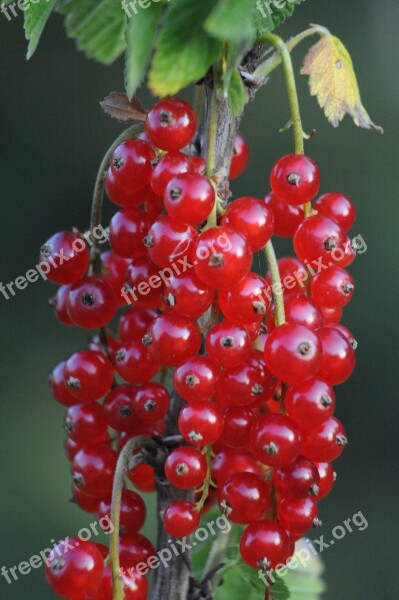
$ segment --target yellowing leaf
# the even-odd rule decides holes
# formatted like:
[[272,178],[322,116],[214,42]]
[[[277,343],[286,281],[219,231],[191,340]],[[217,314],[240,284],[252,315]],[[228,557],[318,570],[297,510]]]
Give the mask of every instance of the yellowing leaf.
[[319,104],[324,110],[326,117],[333,126],[337,127],[347,113],[351,116],[356,125],[368,129],[373,128],[383,133],[383,129],[372,122],[366,110],[362,104],[358,85],[351,58],[345,47],[339,39],[329,34],[325,34],[310,50],[305,58],[300,74],[309,75],[310,94],[317,97]]

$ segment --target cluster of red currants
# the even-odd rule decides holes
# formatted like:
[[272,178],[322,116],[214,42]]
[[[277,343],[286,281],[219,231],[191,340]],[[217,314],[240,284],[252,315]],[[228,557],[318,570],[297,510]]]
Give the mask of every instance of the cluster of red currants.
[[[344,269],[356,256],[347,234],[355,218],[352,202],[342,194],[325,194],[315,203],[309,217],[304,218],[304,206],[316,197],[321,180],[316,165],[304,155],[289,155],[279,160],[271,173],[272,192],[263,200],[251,197],[238,198],[224,209],[203,158],[183,152],[197,133],[194,110],[183,100],[169,99],[157,103],[147,114],[146,131],[139,139],[128,139],[115,149],[104,183],[109,198],[122,208],[113,216],[108,230],[111,250],[98,257],[91,261],[88,247],[79,232],[64,232],[54,235],[41,249],[41,260],[49,263],[48,279],[61,285],[54,301],[56,316],[62,324],[102,330],[86,348],[57,365],[50,377],[53,396],[68,409],[65,419],[67,453],[72,463],[73,497],[81,509],[98,514],[99,518],[110,514],[112,485],[118,454],[129,440],[137,436],[162,437],[171,399],[164,383],[167,370],[173,375],[173,387],[184,404],[177,421],[182,443],[170,452],[165,462],[165,476],[172,486],[195,493],[194,499],[174,502],[162,514],[166,533],[176,538],[191,535],[199,525],[202,513],[216,501],[229,520],[246,525],[240,547],[243,559],[254,568],[271,569],[293,554],[295,541],[318,522],[317,502],[330,492],[335,477],[331,464],[342,452],[347,440],[342,424],[334,417],[335,397],[332,387],[345,381],[354,369],[354,341],[349,331],[338,323],[343,309],[355,291],[352,278]],[[112,600],[111,568],[103,563],[108,551],[98,544],[87,542],[66,553],[53,554],[46,575],[55,592],[68,599]],[[122,568],[131,568],[155,553],[150,541],[138,532],[145,521],[145,503],[135,491],[124,489],[121,510],[120,559]],[[273,233],[293,237],[297,258],[282,258],[264,278],[251,270],[254,254],[265,250]],[[138,491],[150,492],[155,489],[154,469],[148,464],[137,464],[127,475]],[[134,578],[123,577],[125,600],[143,600],[149,592],[146,579],[136,573]],[[248,162],[248,147],[239,135],[229,177],[240,175]],[[119,317],[117,334],[105,329],[125,303],[134,304]]]

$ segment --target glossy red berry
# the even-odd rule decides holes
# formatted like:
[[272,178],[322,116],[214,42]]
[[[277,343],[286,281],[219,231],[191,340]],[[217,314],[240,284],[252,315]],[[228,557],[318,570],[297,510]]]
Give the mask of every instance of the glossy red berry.
[[55,234],[41,247],[39,257],[41,273],[54,283],[61,284],[72,284],[78,281],[84,274],[89,266],[90,256],[89,250],[86,242],[80,234],[71,232],[60,232]]
[[252,254],[249,245],[244,237],[230,228],[222,226],[208,229],[201,234],[196,242],[194,250],[195,254],[195,271],[200,280],[204,282],[208,287],[223,289],[227,289],[237,284],[249,273],[252,261]]
[[301,453],[306,457],[313,462],[331,462],[337,459],[342,453],[348,442],[345,431],[340,421],[334,417],[331,417],[316,429],[309,430],[303,432],[301,449]]
[[312,378],[290,387],[289,387],[285,395],[285,406],[289,416],[303,428],[308,429],[316,428],[333,415],[335,408],[335,394],[332,388],[322,380],[318,378]]
[[251,406],[269,397],[269,378],[270,374],[258,361],[254,361],[250,358],[239,366],[232,369],[226,369],[220,376],[216,399],[218,403],[223,406]]
[[119,333],[122,343],[136,341],[141,341],[143,336],[147,331],[151,323],[158,315],[155,309],[148,308],[132,308],[121,317],[119,323]]
[[326,326],[330,324],[338,324],[342,317],[343,311],[341,307],[337,307],[329,308],[322,306],[320,308],[323,314],[324,318],[324,323]]
[[304,218],[304,210],[303,206],[296,206],[280,201],[274,193],[270,192],[265,199],[265,204],[272,212],[274,216],[274,234],[283,237],[293,237],[297,228]]
[[106,192],[109,198],[114,204],[127,208],[134,207],[145,203],[152,193],[151,187],[147,183],[141,188],[137,190],[122,185],[110,166],[106,174],[105,181],[105,186]]
[[320,172],[315,162],[305,155],[293,154],[289,154],[279,159],[272,169],[270,180],[271,188],[279,200],[288,204],[297,205],[302,205],[312,200],[317,195],[320,185]]
[[309,328],[303,325],[295,323],[286,323],[273,331],[268,335],[265,346],[265,359],[269,369],[277,378],[289,384],[295,384],[315,375],[318,371],[322,363],[322,346],[317,334]]
[[314,203],[313,208],[315,210],[319,213],[336,221],[341,228],[346,233],[352,227],[355,221],[355,208],[351,200],[346,196],[340,193],[330,192],[323,195]]
[[[302,294],[306,293],[306,287],[310,279],[309,273],[305,266],[297,259],[293,257],[284,257],[278,260],[278,265],[282,284],[282,288],[280,291],[279,287],[275,288],[275,293],[292,294]],[[272,284],[269,272],[266,277],[267,283],[271,286]]]
[[235,523],[242,523],[247,524],[260,519],[263,517],[270,504],[270,488],[263,480],[253,473],[237,473],[230,476],[218,490],[218,502],[221,510],[229,520]]
[[160,364],[171,366],[176,366],[188,356],[195,355],[199,350],[201,343],[201,335],[198,325],[193,321],[177,315],[167,314],[163,314],[153,321],[143,339],[143,344],[148,350],[153,359]]
[[296,498],[317,497],[319,490],[318,486],[320,477],[316,466],[306,458],[299,456],[296,460],[288,465],[274,470],[273,477],[273,483],[276,490],[282,498]]
[[354,293],[354,280],[348,272],[338,267],[331,267],[316,274],[312,281],[311,288],[311,293],[312,297],[319,305],[329,307],[327,308],[343,307],[350,302]]
[[229,368],[239,367],[249,357],[251,350],[251,345],[249,337],[246,331],[243,327],[227,321],[224,321],[211,328],[206,339],[206,351],[213,362],[222,367]]
[[342,383],[350,377],[354,370],[356,361],[354,349],[349,341],[338,331],[332,327],[325,327],[317,331],[322,345],[323,353],[322,361],[317,376],[332,386]]
[[155,476],[154,469],[152,466],[145,464],[141,464],[132,468],[128,473],[128,478],[135,486],[139,490],[146,493],[150,493],[155,491]]
[[61,361],[53,370],[49,377],[50,390],[56,401],[62,405],[67,407],[75,405],[78,401],[76,397],[71,392],[65,381],[64,376],[66,361]]
[[115,468],[116,468],[117,456],[116,452],[107,444],[102,444],[94,446],[86,446],[81,448],[74,458],[72,464],[72,476],[74,484],[83,492],[91,496],[102,499],[111,495]]
[[71,285],[62,285],[58,290],[55,297],[49,300],[49,304],[54,308],[55,315],[59,322],[63,324],[68,326],[73,324],[68,314],[67,309],[67,301]]
[[242,234],[246,239],[251,248],[252,252],[256,252],[262,249],[266,244],[272,235],[274,228],[274,215],[264,202],[259,199],[252,197],[242,197],[235,200],[228,207],[222,219],[222,225],[226,226]]
[[149,421],[151,422],[160,420],[167,414],[170,403],[170,398],[168,393],[164,386],[155,382],[153,382],[144,384],[135,390],[132,400],[132,404],[136,415],[140,419],[145,422]]
[[181,411],[178,420],[178,424],[179,430],[185,440],[190,443],[201,447],[213,444],[220,436],[223,430],[224,423],[222,410],[215,404],[210,402],[198,402],[186,405]]
[[94,329],[102,327],[109,323],[115,315],[117,310],[117,298],[113,289],[105,280],[100,277],[86,277],[72,286],[67,299],[67,305],[68,315],[74,324],[84,328]]
[[315,215],[304,220],[299,226],[294,237],[294,247],[297,257],[302,261],[307,261],[317,268],[321,261],[325,268],[338,263],[346,241],[346,237],[344,232],[335,221],[321,215]]
[[172,262],[178,267],[178,273],[184,272],[187,267],[187,258],[189,264],[194,243],[198,236],[197,232],[192,226],[181,223],[167,216],[157,220],[150,228],[147,235],[144,240],[144,245],[148,252],[150,259],[157,265],[163,268],[168,267],[167,275],[170,276],[176,272],[172,270]]
[[298,457],[300,450],[300,443],[301,439],[298,427],[288,416],[281,414],[268,414],[260,417],[255,421],[252,434],[252,446],[255,457],[265,465],[273,467],[280,467],[285,466],[292,462]]
[[215,191],[209,179],[194,172],[177,175],[170,180],[165,191],[164,200],[165,208],[170,217],[184,223],[194,226],[199,225],[207,219],[215,203]]
[[118,431],[129,431],[134,427],[137,421],[133,406],[133,396],[135,392],[135,388],[130,385],[122,385],[116,387],[109,392],[104,401],[104,411],[106,420],[109,426]]
[[159,269],[148,257],[140,257],[133,260],[127,269],[126,274],[126,284],[125,288],[126,295],[130,303],[137,307],[152,307],[160,304],[161,300],[161,293],[164,287],[164,283],[159,275]]
[[104,408],[100,405],[96,403],[91,403],[87,404],[78,404],[69,408],[64,419],[64,428],[67,432],[69,437],[79,444],[96,444],[104,441],[108,438],[107,429],[107,423],[104,412]]
[[[144,524],[146,516],[146,506],[143,499],[136,492],[124,489],[122,495],[120,513],[120,534],[135,534],[141,529]],[[111,503],[107,501],[101,501],[99,505],[97,517],[101,524],[102,520],[107,521],[105,529],[107,532],[111,516]]]
[[321,500],[329,494],[332,488],[336,478],[336,473],[335,473],[331,464],[326,462],[316,462],[315,465],[318,470],[319,476],[319,492],[316,498],[317,501]]
[[52,550],[46,561],[45,573],[48,582],[55,593],[65,598],[72,600],[79,600],[82,596],[82,591],[88,594],[95,590],[102,576],[104,569],[104,560],[102,554],[94,543],[87,541],[83,541],[77,538],[67,538],[65,541],[58,544]]
[[152,543],[147,537],[139,533],[133,534],[122,534],[119,538],[119,545],[120,563],[122,567],[128,568],[135,567],[140,562],[146,562],[150,556],[154,556],[156,552]]
[[185,400],[189,402],[197,402],[203,400],[210,400],[214,394],[219,375],[219,371],[213,361],[206,357],[202,356],[194,356],[191,358],[187,359],[178,366],[173,377],[174,386],[178,394]]
[[97,400],[104,396],[110,389],[113,383],[114,377],[114,370],[110,361],[100,352],[92,350],[83,350],[77,352],[70,357],[66,363],[64,373],[64,380],[72,395],[76,397],[77,401],[81,403],[92,402]]
[[155,167],[152,175],[151,186],[154,192],[163,199],[166,188],[170,180],[179,175],[192,171],[193,167],[191,157],[178,152],[170,152],[163,156]]
[[[324,325],[324,316],[321,309],[314,300],[306,296],[297,294],[286,294],[284,298],[285,318],[287,323],[294,322],[305,326],[313,330],[317,330]],[[275,324],[274,305],[267,315],[266,325],[269,332],[275,329]]]
[[[130,563],[125,565],[120,564],[122,568],[128,569],[127,572],[121,574],[121,578],[123,595],[124,600],[148,600],[149,588],[147,579],[134,571],[130,575],[129,569],[132,569],[132,564]],[[110,566],[106,566],[98,587],[96,591],[84,597],[84,600],[112,600],[113,596],[113,587],[111,567]]]
[[130,383],[137,384],[145,383],[152,379],[158,371],[159,365],[149,353],[147,348],[143,345],[141,341],[134,341],[134,342],[122,344],[115,354],[115,368],[119,375],[126,381]]
[[255,420],[255,416],[253,412],[245,407],[237,406],[232,406],[224,409],[224,427],[223,432],[218,441],[229,448],[244,448],[249,445],[252,427]]
[[163,517],[163,522],[166,532],[170,535],[177,538],[188,536],[192,534],[198,527],[200,523],[200,515],[194,503],[187,501],[176,501],[169,505],[165,511]]
[[195,134],[197,126],[195,113],[189,104],[183,100],[176,98],[163,99],[152,107],[147,116],[146,123],[146,132],[151,142],[158,148],[169,151],[174,151],[182,149],[191,141]]
[[89,513],[93,513],[93,514],[97,512],[100,501],[98,498],[94,498],[84,493],[76,486],[72,486],[72,495],[69,501],[76,504],[80,509],[84,511]]
[[130,259],[124,258],[111,251],[101,253],[102,270],[101,275],[113,289],[116,295],[119,305],[125,304],[125,300],[121,296],[121,290],[126,282],[126,274],[127,268],[131,262]]
[[151,224],[151,220],[148,214],[140,208],[124,209],[116,213],[111,220],[109,230],[110,244],[113,251],[120,256],[126,258],[135,258],[146,255],[146,249],[143,243],[143,240],[147,234]]
[[218,453],[212,461],[212,479],[218,486],[222,486],[228,477],[238,472],[245,472],[254,473],[259,476],[263,475],[261,468],[255,457],[248,451],[243,449],[228,449]]
[[353,350],[357,350],[358,344],[351,331],[341,324],[335,323],[333,324],[329,324],[325,326],[330,327],[339,332],[350,344]]
[[277,506],[279,522],[287,531],[297,536],[301,536],[307,532],[311,527],[321,527],[321,522],[317,519],[318,511],[315,500],[310,497],[300,499],[288,498],[283,498],[279,501]]
[[286,532],[282,526],[276,521],[270,520],[262,520],[251,524],[247,527],[242,535],[240,543],[240,552],[243,559],[248,565],[255,569],[261,569],[265,571],[272,569],[278,565],[286,551],[288,544],[288,537]]
[[207,474],[207,462],[204,455],[198,450],[189,446],[183,446],[172,451],[165,462],[165,474],[170,483],[179,489],[193,489],[199,487],[203,482]]
[[231,164],[229,176],[230,179],[234,179],[240,176],[245,170],[249,162],[249,148],[247,143],[243,136],[239,132],[235,138],[234,149]]
[[266,314],[270,306],[272,294],[265,280],[261,276],[251,272],[245,277],[235,286],[228,290],[222,289],[219,294],[219,304],[225,318],[234,323],[244,325],[262,321]]
[[141,140],[135,139],[130,139],[125,141],[116,148],[111,159],[111,170],[116,180],[119,184],[133,192],[136,192],[149,184],[152,171],[152,162],[155,157],[155,152],[151,145]]
[[205,313],[211,306],[214,299],[215,292],[198,279],[194,272],[190,271],[177,275],[173,275],[168,279],[168,283],[163,291],[163,302],[169,311],[188,318],[197,319]]

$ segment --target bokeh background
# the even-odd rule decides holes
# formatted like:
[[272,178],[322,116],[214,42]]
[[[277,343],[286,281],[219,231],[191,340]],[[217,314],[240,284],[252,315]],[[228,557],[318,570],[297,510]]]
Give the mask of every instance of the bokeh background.
[[[337,131],[327,123],[315,100],[309,96],[305,77],[298,77],[305,129],[317,129],[318,134],[307,146],[307,152],[318,161],[323,177],[323,191],[338,190],[347,193],[357,205],[358,217],[353,233],[362,235],[369,247],[352,268],[357,284],[357,294],[345,313],[344,324],[352,329],[359,342],[358,367],[352,379],[338,390],[338,416],[345,422],[351,444],[337,465],[339,477],[334,492],[320,509],[326,533],[359,510],[363,512],[369,525],[366,531],[352,533],[325,551],[327,600],[371,600],[398,597],[397,563],[398,449],[398,369],[397,364],[398,232],[398,44],[399,8],[396,0],[308,0],[279,31],[287,37],[314,23],[324,24],[346,43],[353,58],[365,104],[373,119],[385,128],[385,136],[357,129],[348,117]],[[35,58],[27,64],[21,18],[9,22],[0,14],[0,47],[1,91],[0,98],[1,282],[10,282],[36,264],[38,248],[53,232],[75,226],[84,229],[88,224],[91,190],[100,157],[122,126],[101,113],[98,102],[110,91],[123,89],[123,64],[120,60],[108,69],[85,59],[65,37],[61,16],[53,15]],[[47,385],[47,372],[59,361],[87,342],[85,333],[58,326],[46,301],[55,292],[52,284],[37,282],[7,301],[0,295],[2,352],[1,401],[0,565],[12,567],[48,546],[50,540],[76,534],[81,527],[88,526],[94,519],[66,501],[69,495],[69,467],[63,451],[62,408],[51,399]],[[235,194],[265,195],[269,171],[278,156],[292,150],[291,133],[277,133],[289,118],[282,73],[276,73],[250,106],[241,127],[251,146],[252,160],[248,172],[234,186]],[[0,598],[10,600],[30,598],[44,600],[54,598],[39,569],[9,586],[0,576]],[[295,63],[298,69],[306,51],[306,43],[295,50]],[[278,243],[279,253],[288,251],[287,244]],[[151,100],[142,92],[141,98],[148,106]],[[107,216],[112,215],[112,207],[107,205]],[[144,530],[153,536],[151,525]]]

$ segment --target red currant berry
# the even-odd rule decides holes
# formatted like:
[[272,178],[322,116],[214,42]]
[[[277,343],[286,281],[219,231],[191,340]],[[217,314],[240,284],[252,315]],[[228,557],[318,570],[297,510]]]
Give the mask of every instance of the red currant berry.
[[152,191],[148,184],[138,190],[132,189],[121,184],[121,183],[110,166],[106,174],[105,181],[105,190],[110,200],[116,205],[128,208],[134,207],[144,203],[151,195]]
[[84,274],[89,266],[90,254],[85,240],[78,233],[68,232],[60,232],[55,234],[41,247],[39,259],[41,272],[51,281],[58,284],[72,284],[78,281]]
[[255,273],[250,272],[247,276],[242,279],[237,285],[230,289],[226,290],[221,290],[219,294],[219,305],[225,318],[232,322],[242,325],[261,322],[270,306],[271,292],[265,280]]
[[306,458],[299,456],[295,461],[286,466],[274,470],[273,477],[273,483],[277,492],[284,498],[305,498],[309,496],[317,497],[319,490],[318,486],[319,480],[319,474],[315,465]]
[[145,464],[140,464],[130,470],[128,474],[129,479],[135,486],[139,490],[146,493],[150,493],[155,491],[155,476],[154,469],[152,466]]
[[251,453],[245,450],[230,449],[219,452],[212,461],[212,478],[219,487],[223,485],[226,480],[232,475],[238,472],[247,472],[262,476],[262,471],[260,465]]
[[190,156],[189,158],[191,167],[194,172],[200,175],[205,175],[206,173],[206,161],[203,157],[197,156]]
[[271,467],[283,467],[294,461],[298,457],[300,449],[300,435],[297,425],[288,416],[280,414],[271,414],[260,416],[255,422],[252,434],[252,446],[255,457],[264,464]]
[[311,288],[312,297],[319,305],[331,308],[337,307],[342,307],[349,303],[353,296],[354,292],[354,283],[353,279],[347,271],[338,267],[332,267],[315,275],[312,281]]
[[265,346],[265,359],[269,369],[277,378],[289,384],[295,384],[315,375],[318,371],[322,362],[322,346],[320,341],[318,335],[309,328],[303,325],[295,323],[286,323],[273,331],[268,335]]
[[289,416],[303,428],[307,429],[311,429],[319,426],[333,415],[335,408],[335,395],[333,389],[326,383],[320,379],[316,378],[312,378],[288,388],[285,397],[285,406]]
[[266,206],[273,212],[274,218],[274,234],[283,237],[293,237],[298,227],[304,218],[304,210],[303,206],[296,206],[280,201],[274,193],[270,192],[265,199]]
[[112,250],[121,257],[128,258],[135,258],[146,255],[146,248],[144,247],[143,240],[147,234],[151,224],[151,220],[148,214],[144,211],[138,208],[130,208],[119,211],[115,214],[111,220],[109,229],[110,243]]
[[104,560],[102,555],[96,545],[88,541],[83,541],[77,538],[67,538],[66,542],[61,542],[51,550],[51,552],[46,561],[45,573],[48,582],[55,593],[65,598],[72,600],[79,600],[82,596],[82,592],[88,594],[92,592],[97,588],[103,574],[104,568]]
[[152,162],[155,157],[155,152],[151,145],[141,140],[135,139],[130,139],[125,141],[116,148],[111,159],[111,170],[118,184],[134,192],[136,192],[149,184],[152,172]]
[[[293,257],[284,257],[278,260],[278,264],[282,285],[282,293],[285,294],[302,294],[306,293],[306,286],[310,276],[305,266],[297,259]],[[266,279],[267,283],[272,286],[270,274],[267,274]],[[281,292],[278,288],[274,292],[279,293]]]
[[218,387],[218,392],[216,395],[217,402],[223,406],[251,406],[268,396],[267,392],[268,388],[268,375],[261,365],[249,359],[238,367],[226,370],[221,374]]
[[107,431],[107,422],[105,418],[103,407],[96,403],[91,403],[87,404],[78,404],[69,408],[66,414],[64,422],[64,428],[67,432],[69,437],[79,444],[96,444],[107,440],[108,436]]
[[296,154],[289,154],[279,159],[272,169],[270,180],[271,187],[278,199],[288,204],[297,205],[302,205],[310,201],[317,195],[320,185],[320,173],[316,163],[307,156]]
[[180,363],[188,356],[194,355],[199,351],[201,343],[201,335],[198,325],[193,321],[177,315],[166,314],[158,317],[150,326],[148,332],[143,338],[143,343],[155,361],[161,364],[169,366],[176,366]]
[[317,376],[332,386],[338,385],[348,379],[354,371],[356,359],[354,350],[350,342],[338,331],[334,328],[330,327],[325,327],[317,331],[322,345],[323,355],[321,365],[319,370]]
[[157,373],[159,368],[158,364],[149,353],[147,349],[140,341],[125,344],[119,348],[115,354],[115,368],[119,375],[126,381],[130,383],[137,384],[145,383],[152,379]]
[[172,275],[168,281],[167,285],[163,292],[163,303],[167,306],[169,311],[188,318],[197,319],[201,316],[211,307],[215,294],[214,290],[208,287],[192,272],[187,272],[178,276]]
[[194,226],[199,225],[207,219],[215,203],[215,191],[209,179],[199,174],[188,172],[174,177],[168,184],[164,196],[164,202],[165,208],[171,218],[175,219],[180,222]]
[[[301,324],[313,330],[317,330],[324,325],[324,317],[320,307],[316,303],[316,302],[304,295],[292,294],[284,296],[285,317],[287,323],[295,322],[296,323]],[[274,310],[270,310],[267,315],[266,325],[269,332],[275,329],[275,323]]]
[[147,331],[152,322],[158,315],[156,310],[148,308],[133,308],[124,314],[119,321],[119,334],[123,343],[127,343],[133,341],[141,341],[142,337]]
[[92,350],[83,350],[77,352],[70,357],[66,363],[64,373],[64,380],[71,393],[80,403],[93,402],[104,396],[110,389],[114,380],[114,370],[110,361],[100,352]]
[[[183,269],[187,269],[186,259],[191,257],[191,253],[195,241],[198,236],[197,231],[192,227],[165,216],[156,221],[149,230],[147,235],[144,240],[144,245],[147,249],[149,257],[154,263],[160,267],[170,267],[172,262],[178,262],[178,271],[180,266],[184,264]],[[169,268],[167,272],[170,277],[173,273],[173,270]]]
[[163,198],[158,196],[153,192],[144,203],[144,210],[149,216],[152,222],[159,218],[163,214],[164,210],[163,202]]
[[201,447],[213,444],[220,436],[223,430],[224,424],[223,417],[223,413],[219,407],[213,403],[209,402],[198,402],[186,405],[181,411],[179,416],[178,423],[179,430],[185,440],[190,443]]
[[74,485],[79,488],[82,492],[97,498],[109,497],[112,492],[113,479],[117,461],[117,454],[109,445],[105,444],[82,447],[75,456],[72,463],[72,476]]
[[77,402],[77,398],[70,392],[69,388],[65,382],[64,376],[66,361],[62,361],[55,367],[49,377],[50,390],[56,401],[62,405],[68,407],[75,405]]
[[337,459],[342,453],[348,442],[345,431],[340,421],[334,417],[330,417],[328,420],[321,424],[318,428],[306,431],[303,431],[301,453],[306,457],[313,462],[331,462]]
[[219,366],[226,368],[234,368],[239,366],[243,362],[248,359],[251,351],[251,345],[249,337],[246,331],[243,327],[234,324],[227,321],[223,321],[210,329],[206,341],[206,350],[211,360]]
[[[137,572],[132,570],[131,563],[124,566],[122,564],[121,566],[128,569],[127,573],[122,573],[121,577],[123,596],[124,600],[148,600],[149,586],[146,578],[142,576]],[[104,573],[100,581],[99,586],[96,591],[84,597],[84,600],[112,600],[113,596],[113,591],[112,572],[110,566],[106,566]]]
[[203,482],[207,474],[207,462],[204,455],[198,450],[189,446],[185,446],[172,451],[169,455],[165,463],[165,474],[170,483],[179,489],[183,489],[187,490],[199,487]]
[[277,506],[279,522],[287,531],[297,536],[301,536],[307,532],[311,527],[320,527],[321,523],[317,517],[318,511],[316,503],[314,499],[309,497],[299,499],[289,498],[283,498],[279,501]]
[[330,324],[338,324],[342,317],[343,311],[341,307],[328,308],[323,306],[320,307],[320,308],[324,316],[324,323],[326,326]]
[[192,157],[187,156],[184,154],[176,152],[170,152],[162,157],[161,159],[155,167],[152,175],[151,186],[156,195],[163,198],[166,188],[171,179],[181,174],[189,172],[193,170],[191,159]]
[[358,344],[356,340],[350,330],[347,329],[347,328],[340,324],[330,324],[326,327],[331,327],[335,330],[339,332],[350,344],[353,350],[357,350]]
[[132,399],[135,391],[135,387],[128,385],[121,385],[112,389],[106,397],[104,403],[105,418],[109,426],[120,432],[129,430],[136,425],[137,419],[134,412]]
[[[125,291],[129,298],[130,303],[133,301],[135,306],[140,307],[152,306],[160,304],[160,300],[162,289],[164,285],[159,275],[159,268],[150,260],[146,257],[141,257],[133,260],[127,270],[126,275],[126,282]],[[156,287],[150,284],[156,281]]]
[[321,500],[329,494],[332,488],[336,478],[336,473],[335,473],[331,464],[326,462],[316,462],[315,465],[318,470],[319,476],[319,492],[316,498],[317,501]]
[[274,226],[274,216],[272,211],[267,207],[265,203],[258,199],[253,197],[243,197],[237,199],[229,205],[222,219],[222,225],[226,226],[240,233],[245,237],[253,252],[257,252],[263,248],[269,240],[273,232]]
[[213,361],[206,357],[202,356],[195,356],[182,362],[176,370],[173,378],[174,386],[178,394],[185,400],[189,402],[194,402],[204,400],[208,400],[212,398],[219,375],[219,371]]
[[271,520],[262,520],[251,524],[247,527],[242,535],[240,543],[240,552],[243,559],[248,565],[255,569],[261,569],[265,571],[272,569],[278,565],[286,551],[288,544],[288,537],[286,532],[278,522]]
[[68,315],[75,325],[85,328],[94,329],[102,327],[109,323],[115,315],[117,310],[117,299],[114,291],[108,283],[103,279],[99,277],[86,277],[72,286],[67,299],[67,305]]
[[220,509],[229,520],[235,523],[241,523],[246,524],[257,521],[263,517],[270,504],[270,487],[263,480],[253,473],[236,473],[228,478],[220,488],[218,492],[218,501]]
[[242,135],[239,132],[235,138],[234,149],[230,169],[229,178],[232,179],[238,178],[245,170],[249,162],[249,148],[247,143]]
[[73,441],[70,437],[67,437],[65,441],[65,451],[69,461],[72,462],[72,461],[74,457],[78,452],[81,448],[82,446]]
[[[144,524],[146,516],[146,506],[143,499],[136,492],[129,490],[123,490],[122,495],[120,513],[120,534],[134,534],[138,532]],[[109,527],[111,515],[111,502],[101,501],[99,505],[97,516],[101,527],[104,520],[105,522],[103,528],[107,531]]]
[[113,289],[120,305],[126,304],[124,300],[121,296],[121,290],[126,281],[126,272],[131,260],[119,256],[111,251],[101,253],[102,271],[102,276]]
[[321,263],[325,267],[332,266],[339,254],[341,257],[346,240],[345,234],[336,222],[328,218],[321,215],[315,215],[304,220],[299,226],[294,237],[294,245],[295,253],[301,261],[307,261],[317,266]]
[[191,141],[195,134],[197,127],[197,123],[195,113],[189,104],[183,100],[174,98],[164,99],[154,105],[147,115],[146,124],[146,133],[153,144],[158,148],[169,151],[174,151],[182,149]]
[[178,538],[191,535],[198,527],[200,523],[200,515],[194,503],[187,501],[176,501],[169,505],[165,511],[163,517],[163,523],[166,531],[170,536]]
[[77,487],[73,485],[72,490],[72,496],[70,502],[74,503],[82,510],[89,513],[93,513],[93,514],[97,512],[100,501],[98,498],[94,498],[85,494]]
[[122,567],[126,568],[135,567],[140,562],[146,562],[148,558],[155,555],[156,551],[151,541],[143,535],[139,533],[129,535],[123,534],[119,536],[119,547],[120,563]]
[[342,194],[334,192],[330,192],[323,195],[314,203],[313,207],[318,213],[330,218],[337,222],[338,224],[345,233],[352,227],[355,221],[355,209],[351,200],[346,196]]
[[239,406],[232,406],[225,409],[224,414],[224,429],[222,434],[219,439],[219,442],[228,447],[233,448],[246,448],[249,444],[251,432],[255,417],[253,412],[246,408]]
[[212,288],[227,289],[237,284],[249,273],[252,261],[252,254],[249,245],[244,237],[228,227],[223,226],[208,229],[200,235],[195,245],[195,254],[196,260],[195,271],[200,280],[208,286]]
[[62,285],[58,290],[55,297],[49,300],[49,304],[54,308],[55,315],[58,321],[64,325],[74,325],[70,318],[67,311],[67,299],[72,285]]
[[158,383],[154,382],[150,383],[147,383],[141,386],[134,392],[132,401],[133,407],[138,418],[145,422],[150,421],[157,421],[163,418],[168,412],[170,404],[170,397],[165,387]]

